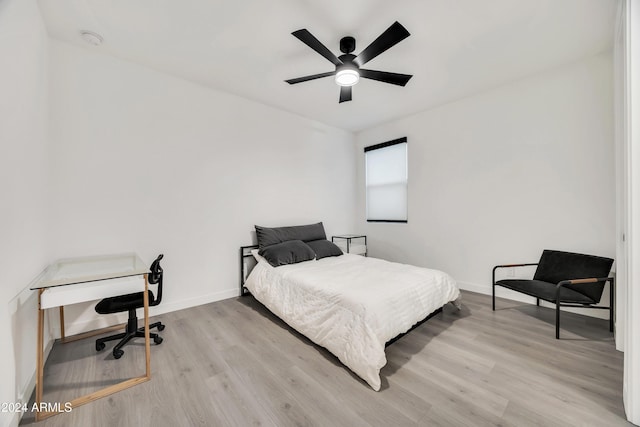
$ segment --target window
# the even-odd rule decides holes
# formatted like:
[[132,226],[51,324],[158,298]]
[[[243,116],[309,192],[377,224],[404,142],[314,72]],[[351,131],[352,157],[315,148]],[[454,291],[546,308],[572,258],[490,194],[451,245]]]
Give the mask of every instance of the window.
[[408,207],[407,188],[408,178],[407,155],[407,137],[394,140],[364,148],[366,168],[366,216],[368,222],[401,222],[406,223],[408,218]]

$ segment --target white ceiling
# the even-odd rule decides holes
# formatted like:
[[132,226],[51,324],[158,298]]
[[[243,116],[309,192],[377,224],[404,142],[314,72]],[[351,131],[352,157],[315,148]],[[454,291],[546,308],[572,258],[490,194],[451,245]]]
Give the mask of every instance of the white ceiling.
[[[225,91],[348,130],[356,131],[452,101],[548,69],[611,49],[616,7],[615,0],[216,0],[38,0],[50,35],[54,38],[148,66],[217,89]],[[405,88],[364,79],[353,88],[353,101],[338,104],[339,88],[330,77],[293,85],[285,84],[284,79],[335,70],[333,65],[289,33],[305,27],[338,56],[340,38],[347,35],[356,37],[356,55],[397,19],[412,35],[367,64],[367,68],[415,75]],[[90,46],[80,38],[79,30],[97,31],[105,40],[101,47]]]

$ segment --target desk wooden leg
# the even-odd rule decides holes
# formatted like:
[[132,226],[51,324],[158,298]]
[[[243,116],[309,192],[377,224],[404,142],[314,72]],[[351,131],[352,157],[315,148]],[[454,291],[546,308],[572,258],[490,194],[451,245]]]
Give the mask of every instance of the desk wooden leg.
[[60,306],[59,309],[60,332],[61,334],[61,341],[64,342],[66,337],[65,336],[64,310],[64,306]]
[[143,299],[144,305],[144,318],[145,336],[146,358],[146,378],[150,379],[151,375],[150,360],[150,342],[149,319],[149,309],[148,286],[148,274],[145,274],[144,277],[145,283],[145,287]]
[[[151,376],[150,359],[149,303],[148,288],[148,274],[144,275],[145,283],[143,301],[144,302],[146,366],[146,370],[145,375],[129,379],[94,392],[77,398],[69,402],[72,409],[85,404],[134,386],[149,380]],[[57,411],[40,411],[43,395],[44,347],[44,314],[45,310],[42,307],[42,294],[47,289],[38,289],[38,296],[37,364],[35,401],[38,409],[35,414],[35,420],[39,421],[61,413]],[[64,330],[64,310],[61,305],[59,312],[61,327],[62,342],[68,342],[96,335],[115,328],[120,328],[125,325],[106,328],[66,338]]]
[[[38,289],[38,319],[37,342],[37,356],[36,389],[35,401],[39,408],[43,395],[43,363],[44,351],[43,347],[44,319],[44,311],[41,307],[41,297],[44,289]],[[40,412],[36,412],[35,417],[37,422],[40,420]]]

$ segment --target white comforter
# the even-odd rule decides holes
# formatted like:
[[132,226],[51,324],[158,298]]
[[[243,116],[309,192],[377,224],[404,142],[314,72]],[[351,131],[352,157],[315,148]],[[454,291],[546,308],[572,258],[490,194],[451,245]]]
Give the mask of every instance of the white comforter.
[[415,324],[440,307],[459,298],[460,294],[456,282],[444,272],[355,255],[345,254],[338,257],[332,257],[273,268],[262,258],[248,277],[245,285],[258,300],[292,327],[332,353],[345,365],[362,378],[377,392],[380,388],[379,370],[386,364],[385,343],[396,336],[407,331]]

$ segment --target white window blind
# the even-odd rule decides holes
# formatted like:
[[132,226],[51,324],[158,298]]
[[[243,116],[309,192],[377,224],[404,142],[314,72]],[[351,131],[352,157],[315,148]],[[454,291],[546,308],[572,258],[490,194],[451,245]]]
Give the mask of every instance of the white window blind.
[[376,222],[407,222],[408,216],[408,209],[407,186],[408,182],[407,151],[407,137],[364,148],[365,149],[366,175],[366,195],[367,221]]

